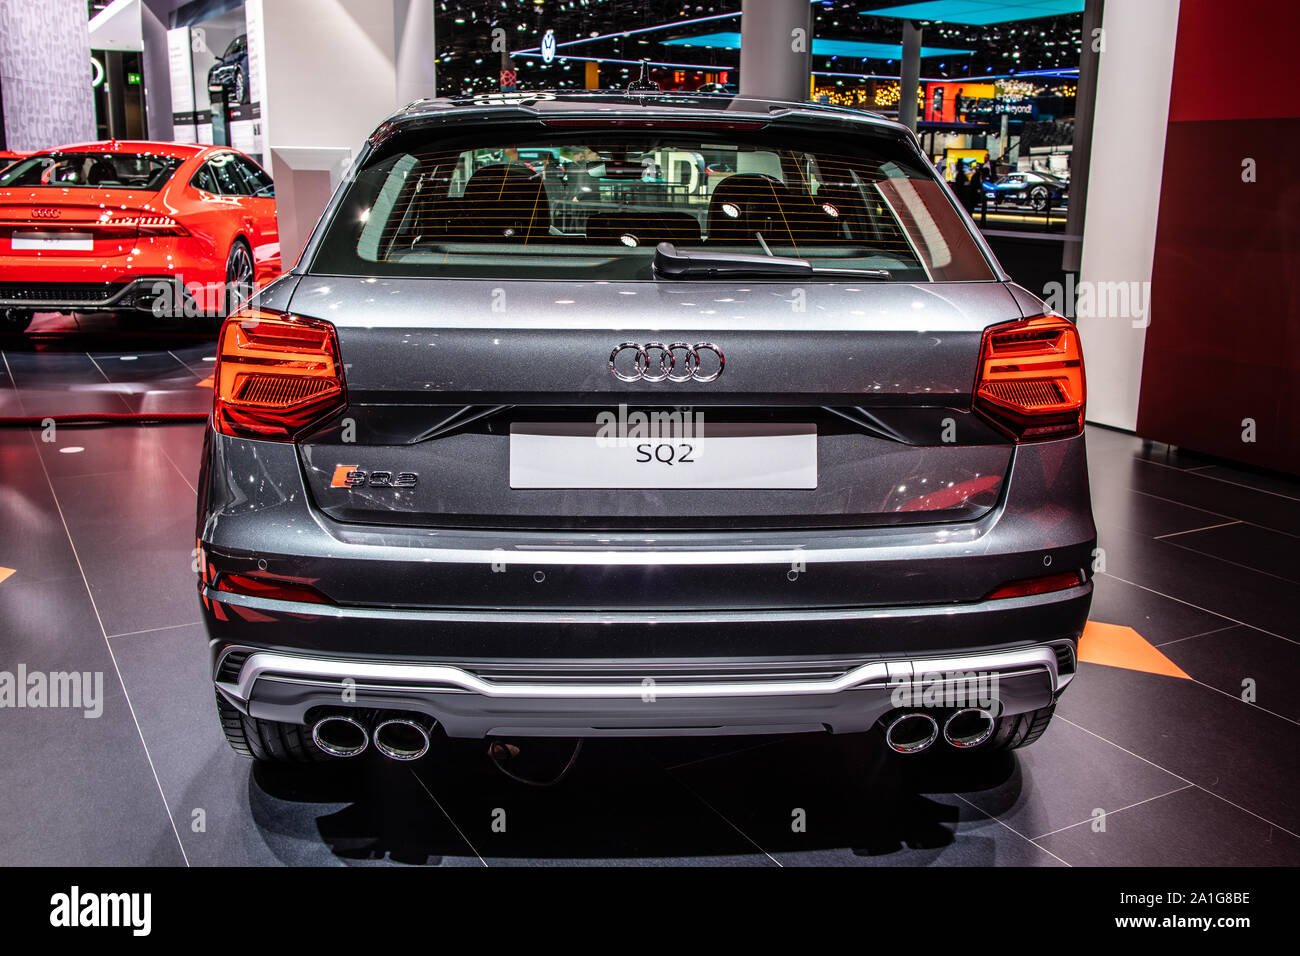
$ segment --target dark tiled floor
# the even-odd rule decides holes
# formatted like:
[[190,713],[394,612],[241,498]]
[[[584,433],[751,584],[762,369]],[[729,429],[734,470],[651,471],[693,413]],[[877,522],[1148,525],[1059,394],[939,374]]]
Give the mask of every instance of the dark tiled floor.
[[[1176,455],[1112,431],[1089,429],[1090,468],[1105,569],[1098,577],[1093,620],[1132,627],[1191,675],[1186,680],[1085,663],[1045,737],[1031,748],[990,762],[937,757],[887,761],[875,736],[588,741],[570,777],[554,788],[525,787],[495,772],[479,743],[447,742],[414,767],[368,759],[306,772],[254,767],[228,750],[216,724],[192,569],[194,493],[201,427],[181,424],[140,427],[59,427],[47,442],[39,429],[0,428],[0,570],[0,647],[0,670],[84,670],[104,674],[103,714],[92,720],[70,710],[6,709],[0,719],[0,756],[8,768],[0,783],[0,863],[551,865],[555,864],[901,865],[1300,864],[1300,712],[1293,690],[1300,660],[1295,542],[1300,532],[1300,484]],[[119,404],[141,394],[127,366],[190,389],[208,373],[210,346],[181,343],[159,355],[100,348],[73,354],[4,353],[9,366],[0,380],[0,415],[14,375],[23,390],[43,375],[70,388],[90,382]]]
[[215,333],[172,325],[152,325],[142,320],[126,320],[110,315],[67,316],[55,314],[39,314],[25,335],[0,335],[0,419],[135,414],[162,416],[181,415],[202,417],[211,405],[211,386],[203,380],[212,375]]

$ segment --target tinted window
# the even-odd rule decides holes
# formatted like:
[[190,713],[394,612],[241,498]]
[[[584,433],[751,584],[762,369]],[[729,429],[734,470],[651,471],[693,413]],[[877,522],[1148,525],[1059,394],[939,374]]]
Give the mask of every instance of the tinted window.
[[218,190],[221,194],[230,196],[251,195],[253,191],[238,168],[237,155],[230,153],[219,153],[211,158],[208,163],[218,186]]
[[251,195],[264,196],[273,196],[273,191],[271,178],[264,170],[251,160],[237,155],[234,160],[234,165],[245,180],[246,187]]
[[205,162],[194,175],[191,180],[191,185],[198,189],[214,194],[219,194],[220,191],[217,185],[216,179],[211,169],[209,164]]
[[156,191],[162,188],[182,161],[178,157],[136,153],[68,153],[60,152],[30,157],[16,163],[0,174],[0,187],[20,186],[51,186],[55,187],[120,188],[148,191]]
[[991,268],[933,171],[905,142],[894,137],[836,131],[833,137],[805,132],[704,133],[668,130],[586,130],[539,138],[512,138],[507,130],[453,143],[418,141],[413,131],[391,139],[356,177],[330,223],[311,269],[323,274],[616,279],[648,279],[655,245],[667,240],[681,247],[725,247],[727,251],[808,258],[821,267],[887,270],[891,278],[909,281],[992,280]]

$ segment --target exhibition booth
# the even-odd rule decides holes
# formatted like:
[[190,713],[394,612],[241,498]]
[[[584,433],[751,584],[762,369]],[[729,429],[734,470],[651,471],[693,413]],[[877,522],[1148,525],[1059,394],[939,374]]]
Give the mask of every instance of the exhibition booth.
[[15,769],[1,782],[0,861],[45,866],[593,865],[1251,867],[1300,865],[1300,709],[1295,702],[1300,516],[1300,254],[1294,160],[1300,137],[1286,49],[1300,22],[1290,0],[1251,0],[1249,17],[1209,0],[750,0],[686,5],[659,0],[0,0],[0,744]]

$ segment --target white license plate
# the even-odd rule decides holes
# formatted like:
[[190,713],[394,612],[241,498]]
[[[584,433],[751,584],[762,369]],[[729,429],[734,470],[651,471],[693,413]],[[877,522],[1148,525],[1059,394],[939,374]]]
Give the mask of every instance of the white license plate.
[[52,249],[78,251],[93,251],[93,237],[88,234],[78,234],[58,236],[35,234],[12,233],[11,238],[11,248],[15,251]]
[[603,436],[595,423],[512,423],[510,435],[510,487],[518,489],[541,488],[568,489],[815,489],[817,485],[817,443],[815,424],[736,423],[703,425],[690,434],[667,431],[657,438]]

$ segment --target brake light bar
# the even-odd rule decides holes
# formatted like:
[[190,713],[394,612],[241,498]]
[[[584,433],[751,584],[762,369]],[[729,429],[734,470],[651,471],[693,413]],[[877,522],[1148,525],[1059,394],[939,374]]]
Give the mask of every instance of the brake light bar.
[[213,420],[217,431],[230,436],[289,442],[311,426],[347,406],[344,375],[334,328],[330,323],[267,310],[245,308],[233,314],[223,324],[219,338],[215,378]]
[[1059,315],[1046,314],[986,329],[983,336],[973,403],[974,410],[1019,442],[1071,437],[1082,433],[1086,395],[1086,386],[1080,337],[1073,323]]
[[100,220],[98,225],[113,228],[135,228],[145,235],[165,235],[184,236],[189,235],[188,231],[171,216],[141,213],[122,213],[109,215]]

